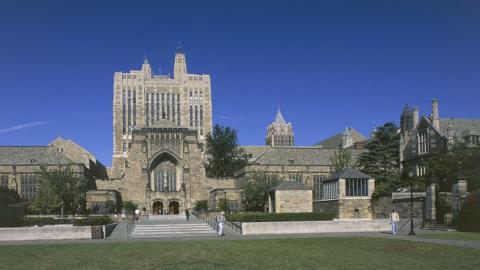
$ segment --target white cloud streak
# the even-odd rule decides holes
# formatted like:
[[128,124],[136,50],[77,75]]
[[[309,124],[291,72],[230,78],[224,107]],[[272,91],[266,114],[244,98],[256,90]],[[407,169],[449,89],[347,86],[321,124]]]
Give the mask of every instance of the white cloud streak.
[[36,126],[45,125],[51,123],[48,121],[36,121],[38,122],[34,122],[25,124],[18,125],[3,129],[0,129],[0,134],[19,130]]

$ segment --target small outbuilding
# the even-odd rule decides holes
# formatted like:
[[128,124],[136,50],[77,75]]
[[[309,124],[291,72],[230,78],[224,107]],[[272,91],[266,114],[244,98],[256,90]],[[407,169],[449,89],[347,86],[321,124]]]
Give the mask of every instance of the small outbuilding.
[[300,182],[293,180],[284,181],[272,189],[269,194],[269,213],[282,213],[305,212],[313,212],[312,197],[312,188],[309,187]]
[[352,168],[346,168],[335,173],[331,176],[321,181],[320,189],[321,193],[320,199],[313,202],[315,212],[326,212],[335,214],[337,218],[342,219],[365,218],[372,218],[371,196],[375,188],[375,180],[370,176]]

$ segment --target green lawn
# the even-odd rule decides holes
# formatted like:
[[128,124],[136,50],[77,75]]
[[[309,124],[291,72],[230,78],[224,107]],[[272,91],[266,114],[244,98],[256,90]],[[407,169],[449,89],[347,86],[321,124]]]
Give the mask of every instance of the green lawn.
[[315,239],[296,239],[213,241],[137,242],[125,243],[75,244],[14,246],[0,246],[0,269],[46,269],[50,270],[59,269],[213,269],[400,269],[480,269],[480,250],[418,243],[407,241],[372,238],[317,238]]
[[480,243],[480,233],[470,232],[444,232],[440,233],[430,233],[420,234],[416,236],[422,238],[435,239],[456,240],[469,241],[479,241]]

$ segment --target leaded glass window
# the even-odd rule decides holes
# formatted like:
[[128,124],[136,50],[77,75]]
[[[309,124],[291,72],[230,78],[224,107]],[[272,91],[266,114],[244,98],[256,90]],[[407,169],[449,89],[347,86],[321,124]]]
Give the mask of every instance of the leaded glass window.
[[350,178],[346,180],[346,196],[356,196],[354,197],[363,196],[368,196],[368,179]]
[[154,187],[154,191],[161,192],[175,192],[177,189],[176,178],[177,180],[176,171],[176,165],[170,161],[166,160],[168,161],[164,161],[157,165],[153,171]]
[[21,197],[30,201],[32,200],[35,194],[36,188],[36,178],[35,174],[22,174],[21,177]]
[[0,187],[7,188],[8,188],[8,174],[0,174]]

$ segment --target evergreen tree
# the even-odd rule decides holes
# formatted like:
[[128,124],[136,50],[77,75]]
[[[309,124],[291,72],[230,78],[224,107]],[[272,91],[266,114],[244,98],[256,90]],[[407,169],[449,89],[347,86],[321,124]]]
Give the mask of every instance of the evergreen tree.
[[251,155],[247,154],[243,148],[239,147],[236,130],[229,127],[224,127],[216,124],[213,129],[212,133],[208,134],[206,139],[207,145],[206,154],[207,152],[207,161],[206,170],[208,176],[219,177],[233,177],[235,171],[243,167],[248,164],[248,160]]
[[401,178],[399,154],[399,145],[400,135],[398,132],[398,127],[392,122],[388,122],[376,130],[371,141],[368,142],[365,147],[368,151],[362,154],[358,160],[358,168],[363,172],[375,178],[376,180],[376,185],[375,196],[377,196],[389,194],[401,185]]

